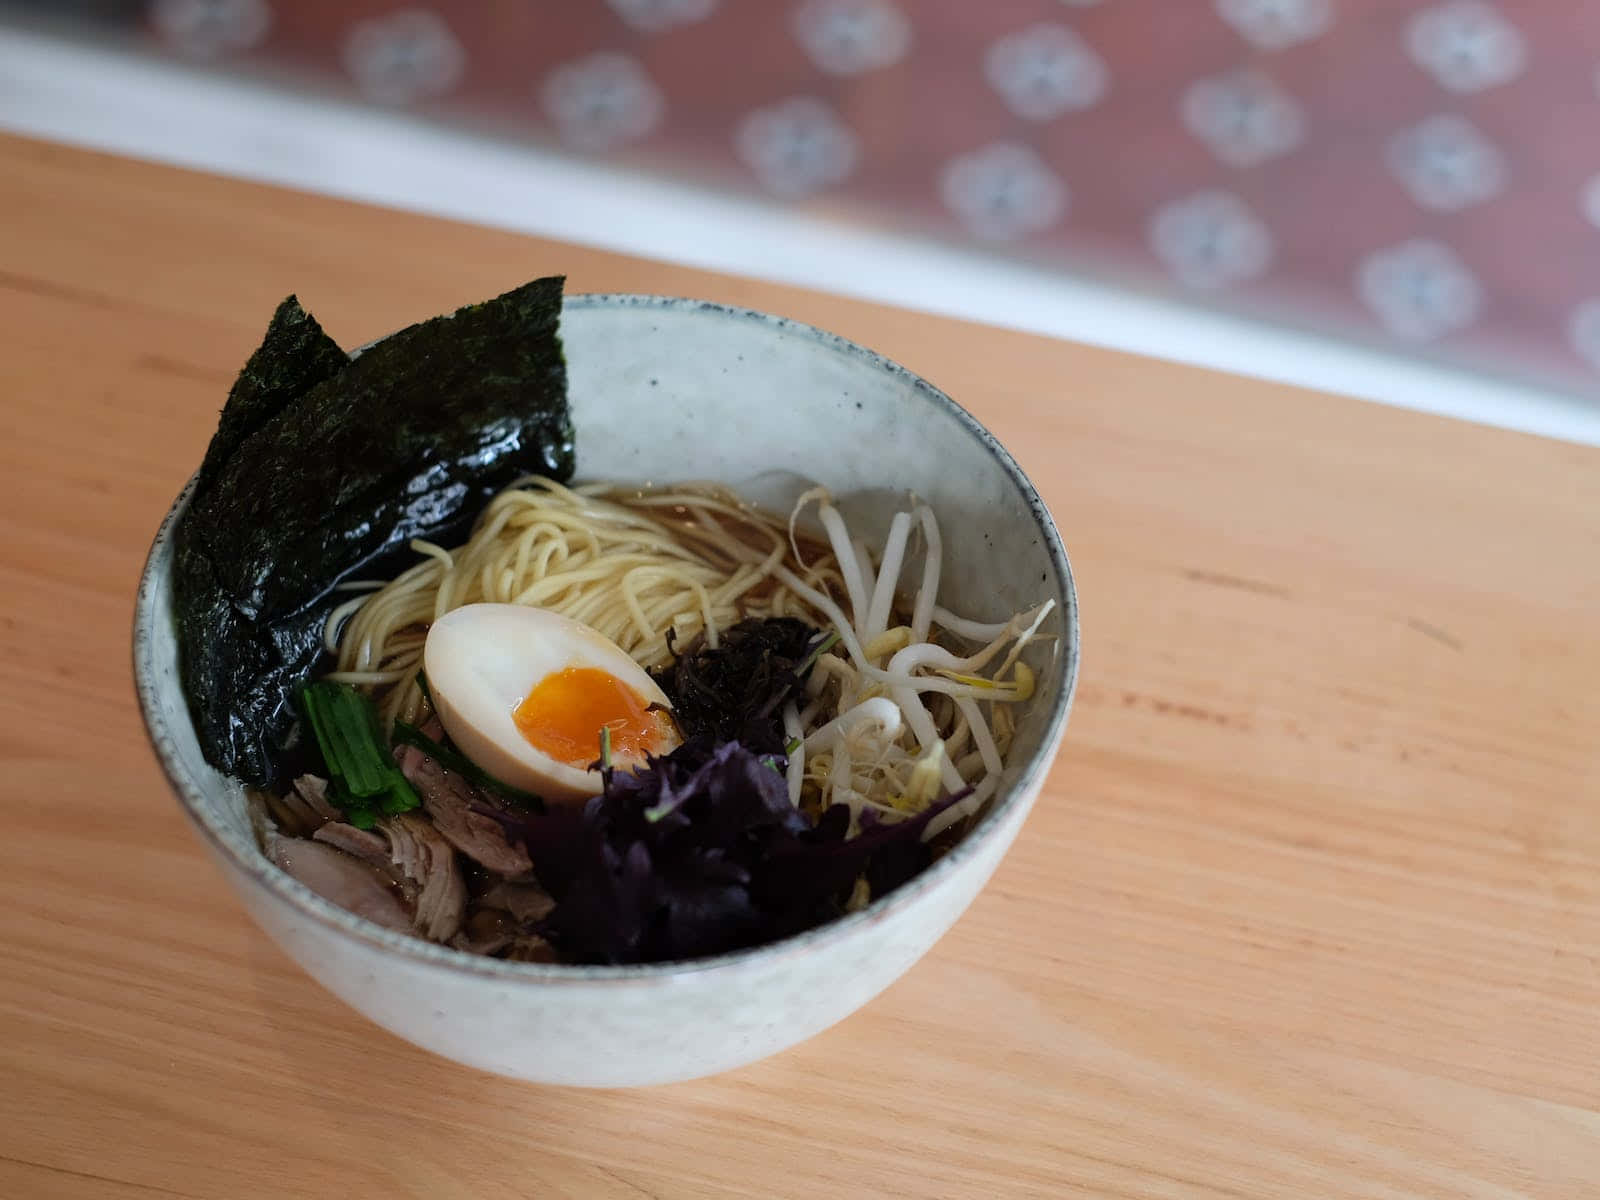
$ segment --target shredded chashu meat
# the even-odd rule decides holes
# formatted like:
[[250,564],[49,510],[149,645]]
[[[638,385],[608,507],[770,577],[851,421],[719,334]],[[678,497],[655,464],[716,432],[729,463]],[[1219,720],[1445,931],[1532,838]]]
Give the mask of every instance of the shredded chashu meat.
[[389,840],[391,860],[411,879],[421,885],[415,901],[414,920],[417,931],[432,941],[447,942],[460,930],[465,914],[467,895],[465,883],[454,850],[429,821],[410,812],[383,820],[378,826]]
[[407,813],[381,820],[374,831],[363,831],[341,821],[330,821],[316,831],[313,839],[335,847],[389,873],[400,888],[412,912],[415,931],[432,941],[447,942],[460,930],[467,899],[466,885],[452,847],[426,819]]
[[340,820],[330,820],[315,830],[312,835],[313,839],[325,843],[365,861],[384,870],[391,864],[389,841],[377,832],[359,829]]
[[556,905],[553,898],[531,875],[521,879],[506,879],[496,882],[478,897],[477,903],[486,908],[498,909],[509,913],[523,926],[530,926],[546,918]]
[[312,837],[325,823],[342,821],[342,814],[326,799],[327,781],[317,776],[303,775],[294,780],[291,790],[281,796],[270,793],[261,793],[267,812],[279,830],[291,837]]
[[[406,778],[418,791],[424,809],[436,828],[454,847],[487,869],[503,876],[520,876],[532,871],[532,864],[525,847],[510,844],[502,824],[476,809],[490,807],[490,801],[462,777],[446,769],[415,747],[404,745],[396,750],[396,760]],[[442,728],[433,723],[429,736],[442,736]]]
[[382,870],[323,842],[273,834],[266,849],[272,861],[292,877],[317,894],[347,910],[387,928],[403,931],[412,930],[412,918],[392,886],[392,882]]
[[[534,929],[555,904],[534,876],[525,849],[511,845],[499,823],[475,810],[490,802],[465,780],[409,748],[402,748],[396,759],[423,797],[424,810],[384,818],[370,831],[348,824],[327,798],[327,780],[307,775],[295,780],[291,791],[281,796],[258,794],[254,817],[264,852],[281,868],[320,895],[379,924],[473,953],[496,954],[524,961],[555,961],[554,950]],[[483,869],[471,889],[458,850]]]
[[460,930],[449,942],[452,947],[469,953],[481,955],[498,955],[512,945],[519,933],[518,925],[508,912],[475,905]]

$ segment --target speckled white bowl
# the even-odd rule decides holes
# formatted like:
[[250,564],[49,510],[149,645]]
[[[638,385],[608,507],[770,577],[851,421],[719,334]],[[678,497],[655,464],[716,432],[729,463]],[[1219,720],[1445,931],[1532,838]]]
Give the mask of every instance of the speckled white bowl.
[[1017,731],[1004,786],[967,838],[924,873],[861,912],[773,945],[674,965],[582,967],[512,963],[466,955],[377,927],[330,904],[266,862],[252,840],[241,787],[204,763],[179,686],[170,589],[172,529],[188,498],[180,497],[155,539],[138,593],[133,646],[137,692],[153,745],[187,814],[251,915],[314,979],[381,1026],[422,1047],[474,1067],[533,1081],[596,1086],[636,1085],[693,1078],[737,1067],[794,1045],[844,1018],[898,978],[952,925],[992,874],[1034,802],[1066,722],[1078,666],[1077,608],[1068,560],[1047,509],[1011,457],[982,426],[937,389],[892,362],[839,337],[787,320],[698,301],[640,296],[569,296],[562,319],[581,477],[651,481],[721,479],[774,504],[793,497],[802,478],[827,484],[852,523],[879,537],[891,505],[909,489],[931,502],[943,529],[946,563],[941,604],[978,619],[997,620],[1050,598],[1060,654],[1034,656],[1040,687]]

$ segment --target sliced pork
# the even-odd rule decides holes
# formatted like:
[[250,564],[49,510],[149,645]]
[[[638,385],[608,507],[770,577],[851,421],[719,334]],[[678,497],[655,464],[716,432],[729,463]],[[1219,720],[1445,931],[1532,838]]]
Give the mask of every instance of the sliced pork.
[[412,912],[414,930],[429,940],[447,942],[459,931],[466,907],[466,885],[454,850],[426,818],[408,813],[381,820],[374,831],[361,830],[341,821],[328,822],[315,832],[313,839],[332,846],[383,872],[398,888]]
[[465,920],[461,929],[451,940],[450,946],[472,954],[495,955],[513,943],[521,933],[516,921],[508,912],[500,909],[475,907]]
[[530,878],[523,880],[503,880],[492,885],[476,900],[479,907],[507,911],[521,926],[529,926],[544,919],[555,908],[555,901],[543,887]]
[[504,828],[495,819],[473,809],[490,806],[490,802],[461,776],[447,770],[414,746],[404,745],[396,751],[396,760],[405,776],[418,791],[425,809],[440,834],[459,850],[486,868],[499,874],[512,876],[523,875],[533,868],[525,848],[508,842]]
[[347,910],[387,928],[408,932],[412,929],[412,918],[396,894],[389,876],[377,868],[323,842],[273,836],[267,846],[273,861],[284,871],[317,894]]
[[389,841],[377,832],[359,829],[341,820],[333,820],[323,825],[314,832],[313,839],[333,846],[375,867],[386,870],[391,862]]
[[392,861],[406,876],[420,887],[415,899],[414,926],[421,935],[433,941],[448,942],[461,928],[467,900],[466,885],[452,846],[428,820],[410,812],[386,819],[379,825],[388,839]]
[[326,823],[342,820],[342,816],[327,798],[328,781],[317,776],[303,775],[295,780],[292,789],[282,796],[268,793],[263,796],[274,822],[284,833],[298,837],[310,837]]

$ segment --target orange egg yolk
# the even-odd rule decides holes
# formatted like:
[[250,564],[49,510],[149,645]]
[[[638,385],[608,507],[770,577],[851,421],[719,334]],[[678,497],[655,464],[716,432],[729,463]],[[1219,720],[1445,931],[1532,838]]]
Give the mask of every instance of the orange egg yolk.
[[564,764],[585,769],[600,758],[600,728],[609,728],[611,753],[614,759],[641,759],[645,753],[660,754],[667,731],[664,715],[648,710],[647,703],[616,677],[598,668],[569,667],[542,678],[512,713],[516,726],[531,746]]

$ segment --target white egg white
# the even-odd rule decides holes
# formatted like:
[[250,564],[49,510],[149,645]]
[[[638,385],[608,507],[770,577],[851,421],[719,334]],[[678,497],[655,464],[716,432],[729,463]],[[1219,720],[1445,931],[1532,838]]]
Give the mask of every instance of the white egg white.
[[[515,724],[513,712],[541,679],[570,667],[599,669],[609,673],[648,703],[668,704],[667,697],[643,669],[620,647],[592,628],[550,611],[511,604],[473,604],[448,612],[429,628],[424,651],[424,668],[438,717],[459,751],[497,779],[557,803],[579,801],[602,791],[601,774],[559,762],[530,744]],[[618,756],[615,764],[622,768],[640,765]]]

